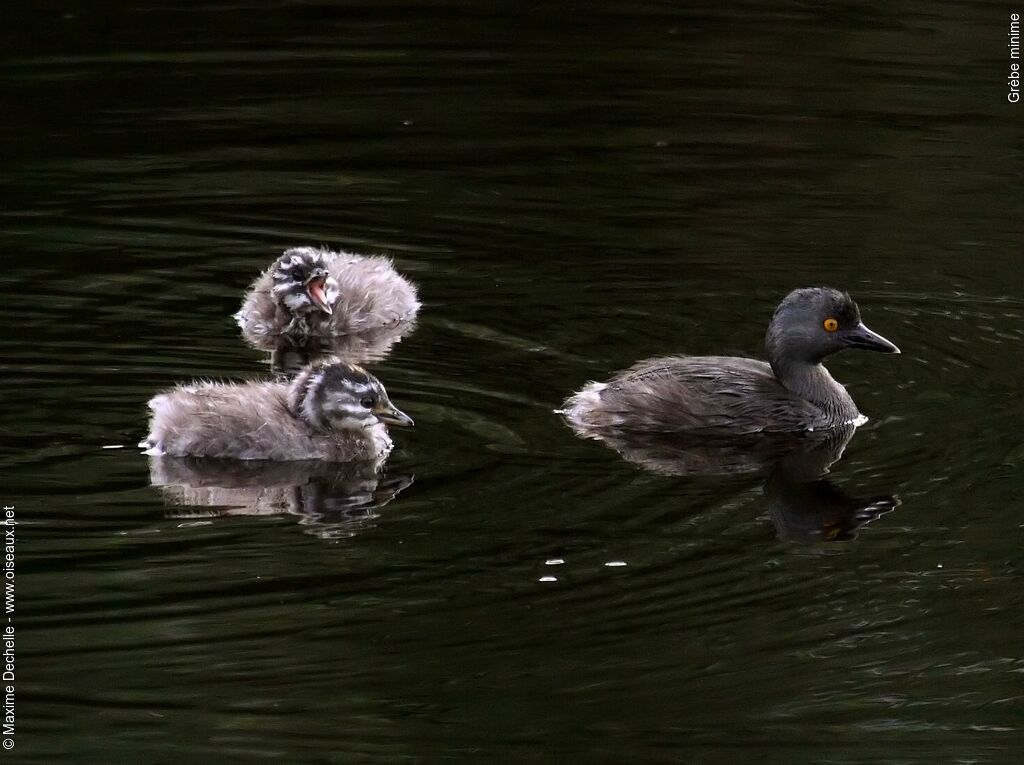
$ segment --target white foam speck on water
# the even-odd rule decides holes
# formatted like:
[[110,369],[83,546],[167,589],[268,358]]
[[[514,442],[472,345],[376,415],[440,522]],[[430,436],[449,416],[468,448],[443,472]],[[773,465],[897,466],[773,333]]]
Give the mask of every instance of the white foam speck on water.
[[624,567],[628,564],[624,561],[615,560],[617,561],[611,561],[604,563],[604,567]]
[[113,444],[111,445],[102,445],[101,448],[106,450],[113,449],[121,449],[125,448],[124,445]]

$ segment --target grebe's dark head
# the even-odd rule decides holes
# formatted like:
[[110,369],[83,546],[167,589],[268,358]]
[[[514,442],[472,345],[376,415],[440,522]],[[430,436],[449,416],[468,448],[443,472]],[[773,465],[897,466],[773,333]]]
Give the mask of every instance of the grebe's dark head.
[[778,364],[798,363],[819,364],[826,356],[846,348],[858,348],[889,353],[900,353],[898,347],[863,324],[858,306],[848,294],[826,287],[794,289],[777,307],[766,334],[766,347],[770,361],[778,374]]

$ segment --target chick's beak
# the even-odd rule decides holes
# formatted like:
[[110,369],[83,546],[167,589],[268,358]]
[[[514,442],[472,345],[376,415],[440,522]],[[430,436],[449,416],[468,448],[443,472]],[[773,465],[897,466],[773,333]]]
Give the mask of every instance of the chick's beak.
[[317,306],[328,315],[332,314],[333,310],[326,297],[325,290],[325,278],[319,277],[310,281],[307,286],[307,291],[311,298]]
[[403,426],[414,426],[414,420],[389,402],[380,405],[372,411],[379,421],[388,425]]
[[860,322],[857,326],[848,333],[845,338],[846,344],[852,347],[881,352],[898,354],[902,353],[898,347]]

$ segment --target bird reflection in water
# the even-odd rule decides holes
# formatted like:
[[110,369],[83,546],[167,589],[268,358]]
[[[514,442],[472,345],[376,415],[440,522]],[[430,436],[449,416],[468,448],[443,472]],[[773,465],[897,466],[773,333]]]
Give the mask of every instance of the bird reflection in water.
[[167,516],[177,519],[202,519],[232,516],[293,516],[313,534],[322,538],[348,538],[371,526],[382,508],[413,483],[413,476],[383,474],[380,461],[338,463],[314,461],[270,462],[157,456],[150,458],[150,481],[175,508]]
[[331,338],[311,338],[298,341],[286,336],[268,337],[264,343],[250,343],[255,347],[270,354],[269,361],[272,371],[276,374],[290,379],[305,367],[311,364],[327,362],[336,359],[342,359],[351,364],[361,365],[382,360],[389,355],[394,345],[415,329],[415,323],[407,322],[402,324],[365,330],[361,333]]
[[823,433],[783,436],[764,436],[713,440],[692,435],[639,433],[572,425],[578,436],[600,441],[620,454],[624,459],[653,473],[669,476],[730,475],[767,472],[764,490],[770,517],[781,539],[802,542],[851,540],[864,525],[896,508],[899,500],[890,494],[863,498],[852,497],[834,482],[824,477],[841,457],[856,428],[851,425]]

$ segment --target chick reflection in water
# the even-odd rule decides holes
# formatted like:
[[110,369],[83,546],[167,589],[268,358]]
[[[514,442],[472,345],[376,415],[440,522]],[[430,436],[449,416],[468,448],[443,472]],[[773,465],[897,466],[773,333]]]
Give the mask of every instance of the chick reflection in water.
[[413,482],[412,476],[382,476],[378,463],[370,461],[335,463],[312,461],[273,462],[162,456],[152,456],[150,460],[150,480],[168,502],[183,508],[169,513],[170,517],[180,519],[201,519],[229,516],[293,516],[313,534],[325,538],[348,537],[371,525],[380,510]]
[[285,336],[273,338],[265,344],[253,346],[269,353],[269,366],[274,373],[286,379],[292,379],[310,365],[323,364],[342,359],[350,363],[359,365],[384,359],[390,354],[392,347],[410,331],[410,325],[406,324],[399,327],[385,327],[339,337],[327,338],[307,338],[299,342]]
[[202,383],[178,387],[151,400],[150,434],[142,444],[151,458],[151,480],[174,504],[222,508],[213,514],[294,514],[320,528],[345,527],[385,504],[412,481],[405,478],[382,479],[380,473],[393,445],[385,425],[412,425],[412,420],[392,404],[380,382],[366,371],[345,362],[307,368],[291,382],[257,382],[241,384]]

